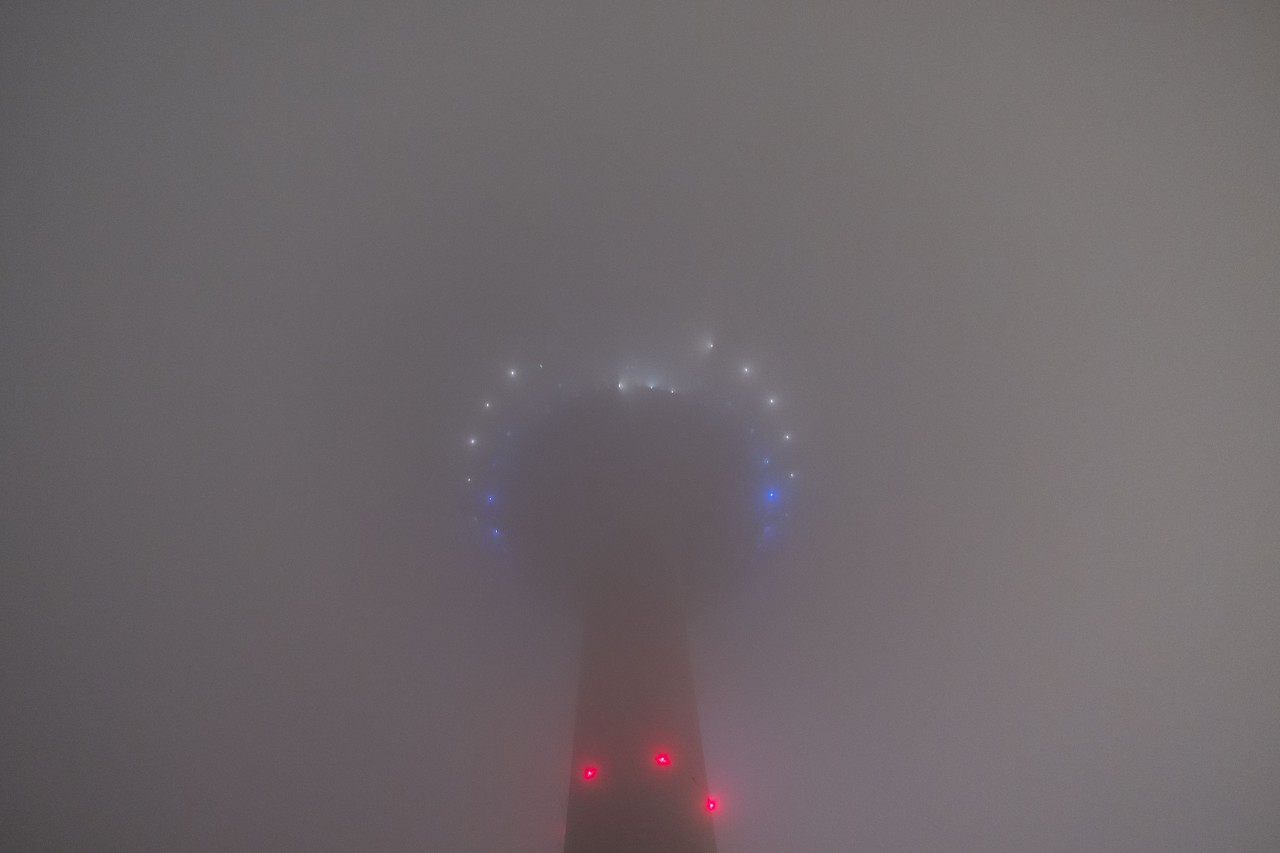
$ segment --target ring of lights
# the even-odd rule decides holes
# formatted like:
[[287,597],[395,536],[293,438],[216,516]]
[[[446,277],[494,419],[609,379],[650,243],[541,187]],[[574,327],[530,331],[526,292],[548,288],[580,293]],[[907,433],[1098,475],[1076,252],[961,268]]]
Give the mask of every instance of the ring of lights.
[[[660,381],[655,372],[622,368],[611,382],[573,382],[543,363],[503,368],[501,386],[475,402],[475,425],[461,439],[466,459],[461,477],[466,511],[477,537],[491,550],[539,565],[554,575],[556,565],[590,562],[592,542],[605,538],[672,542],[673,554],[688,555],[691,599],[710,597],[745,566],[777,551],[797,490],[793,435],[778,393],[766,387],[751,363],[726,364],[715,347],[707,345],[693,372],[696,379],[680,387]],[[641,479],[662,484],[646,504],[627,490],[641,470]],[[631,527],[646,525],[642,538]]]

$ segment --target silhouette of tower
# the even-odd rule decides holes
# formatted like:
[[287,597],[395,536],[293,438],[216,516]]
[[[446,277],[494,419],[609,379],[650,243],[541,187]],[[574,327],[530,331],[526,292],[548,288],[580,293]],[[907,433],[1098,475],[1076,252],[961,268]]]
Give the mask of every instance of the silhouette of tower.
[[582,617],[582,642],[564,845],[565,853],[711,853],[716,850],[713,820],[720,806],[705,772],[699,716],[685,622],[732,579],[770,533],[782,487],[769,478],[783,473],[735,412],[670,390],[642,386],[556,398],[527,429],[502,432],[502,459],[475,495],[485,514],[475,520],[486,535],[570,595]]

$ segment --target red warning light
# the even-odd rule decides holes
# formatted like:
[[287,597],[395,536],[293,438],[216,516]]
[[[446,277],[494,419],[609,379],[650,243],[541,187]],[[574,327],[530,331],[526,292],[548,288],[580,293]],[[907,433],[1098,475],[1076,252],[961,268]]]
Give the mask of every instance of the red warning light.
[[656,764],[663,766],[668,766],[672,763],[669,754],[665,753],[658,753],[654,758]]
[[583,780],[591,780],[595,778],[598,772],[598,768],[591,766],[583,767]]
[[716,811],[718,807],[718,803],[716,799],[708,797],[705,802],[705,807],[707,811],[712,812]]

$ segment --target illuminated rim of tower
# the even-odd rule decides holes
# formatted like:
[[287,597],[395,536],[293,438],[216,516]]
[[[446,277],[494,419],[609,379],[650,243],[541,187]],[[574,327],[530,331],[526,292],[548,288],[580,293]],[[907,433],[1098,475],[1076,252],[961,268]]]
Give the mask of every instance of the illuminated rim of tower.
[[549,414],[556,404],[587,394],[611,389],[618,394],[681,394],[705,406],[727,412],[742,433],[751,462],[754,486],[758,499],[753,553],[763,557],[780,548],[783,530],[795,504],[799,475],[795,465],[797,436],[787,422],[786,400],[751,359],[725,357],[721,346],[709,338],[694,347],[700,356],[692,371],[694,380],[679,386],[663,380],[661,372],[622,365],[610,381],[572,381],[546,362],[510,363],[499,367],[494,387],[474,400],[472,426],[458,439],[463,451],[460,479],[465,510],[474,535],[487,549],[500,553],[510,552],[501,524],[503,474],[509,467],[517,440],[524,430]]

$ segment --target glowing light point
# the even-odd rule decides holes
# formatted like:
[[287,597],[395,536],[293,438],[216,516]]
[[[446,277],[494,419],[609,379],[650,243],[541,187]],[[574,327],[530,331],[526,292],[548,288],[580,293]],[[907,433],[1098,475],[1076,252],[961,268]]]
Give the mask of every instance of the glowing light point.
[[583,780],[591,780],[595,778],[598,772],[596,767],[588,766],[583,768]]
[[510,369],[508,372],[510,378],[514,378],[518,375],[516,369]]
[[789,474],[789,478],[795,478],[796,475],[795,472],[790,472]]
[[742,368],[742,373],[745,375],[749,375],[751,371],[750,365],[744,365]]
[[491,408],[492,406],[491,402],[487,401],[483,402],[483,407],[487,409]]
[[477,444],[477,438],[473,437],[469,437],[471,438],[468,438],[468,444],[473,446]]
[[792,439],[792,435],[789,433],[787,433],[783,435],[783,439],[786,441],[790,441]]
[[777,497],[777,491],[772,489],[766,492],[766,496],[767,500],[774,501]]
[[769,406],[774,406],[778,403],[777,402],[776,398],[772,397],[770,397],[767,402]]
[[490,494],[486,496],[486,501],[491,504],[495,502],[495,496],[492,494]]
[[669,766],[671,763],[671,759],[668,753],[658,753],[654,759],[655,763],[661,766]]
[[705,801],[705,807],[707,811],[712,812],[716,811],[718,807],[718,802],[715,798],[708,797]]

